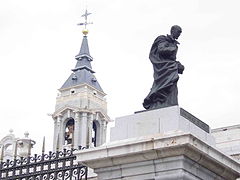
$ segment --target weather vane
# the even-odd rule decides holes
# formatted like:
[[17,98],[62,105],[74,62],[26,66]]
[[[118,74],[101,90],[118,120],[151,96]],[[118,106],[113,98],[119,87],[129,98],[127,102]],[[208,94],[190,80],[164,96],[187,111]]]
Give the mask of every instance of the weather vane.
[[84,23],[80,23],[76,25],[84,25],[84,30],[82,31],[84,35],[87,35],[88,34],[87,25],[92,24],[94,24],[92,22],[88,22],[87,20],[88,16],[92,14],[93,13],[89,13],[86,9],[85,13],[80,17],[84,17],[85,18],[85,22]]

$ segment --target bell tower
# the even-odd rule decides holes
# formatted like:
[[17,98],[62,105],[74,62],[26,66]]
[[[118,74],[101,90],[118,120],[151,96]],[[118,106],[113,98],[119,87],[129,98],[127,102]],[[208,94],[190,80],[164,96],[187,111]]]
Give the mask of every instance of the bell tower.
[[107,125],[110,120],[107,114],[107,103],[105,98],[105,94],[95,76],[91,64],[92,58],[89,51],[88,41],[87,37],[88,31],[85,26],[90,23],[87,22],[87,18],[91,13],[86,12],[81,16],[85,18],[85,23],[81,23],[78,25],[85,25],[83,32],[83,37],[81,47],[79,53],[74,57],[77,61],[76,66],[72,69],[72,73],[59,90],[59,94],[56,99],[55,111],[52,116],[54,123],[54,133],[53,150],[56,151],[57,149],[61,150],[65,148],[67,149],[71,147],[77,148],[80,146],[89,148],[93,147],[98,146],[106,142],[106,133]]

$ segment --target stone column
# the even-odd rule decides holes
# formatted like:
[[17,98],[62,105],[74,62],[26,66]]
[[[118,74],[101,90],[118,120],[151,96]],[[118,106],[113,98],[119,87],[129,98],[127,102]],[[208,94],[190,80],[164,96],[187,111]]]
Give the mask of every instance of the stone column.
[[99,136],[99,140],[97,144],[97,146],[102,145],[105,141],[105,129],[106,123],[104,119],[102,119],[98,122],[100,122],[100,126],[99,131],[100,129]]
[[77,149],[79,145],[80,147],[80,133],[81,129],[79,128],[81,128],[80,121],[80,113],[78,112],[73,112],[75,113],[75,117],[74,120],[75,120],[74,124],[75,122],[74,127],[74,138],[73,142],[74,144],[74,148],[75,148]]
[[58,125],[57,118],[52,119],[54,120],[54,129],[53,142],[53,151],[57,150],[56,149],[56,143],[57,145],[56,141],[58,132]]
[[61,149],[64,142],[61,141],[65,141],[64,140],[62,136],[62,115],[59,115],[54,121],[54,142],[53,140],[54,144],[53,145],[54,147],[53,148],[55,152],[57,147],[58,142],[56,141],[59,141],[59,148]]
[[[65,128],[64,130],[62,115],[60,116],[58,116],[59,128],[58,134],[59,144],[59,149],[60,151],[63,147],[65,139],[64,138]],[[57,139],[56,140],[57,142]]]
[[87,122],[87,113],[85,112],[83,112],[81,116],[81,126],[80,130],[81,128],[80,133],[80,145],[84,147],[86,147],[87,143],[87,127],[88,129]]
[[107,123],[105,119],[103,121],[103,131],[101,144],[102,144],[106,143],[106,139],[107,127]]
[[99,113],[97,111],[96,115],[96,119],[98,122],[99,118]]
[[92,135],[93,121],[93,114],[92,113],[88,116],[90,116],[90,118],[88,122],[88,134],[89,140],[88,138],[89,144],[90,149],[92,146],[93,148],[92,141]]
[[96,146],[99,146],[101,143],[101,138],[102,140],[101,134],[102,130],[100,129],[102,128],[101,124],[101,120],[98,111],[96,114],[96,118],[95,118],[99,125],[99,127],[97,124],[97,130],[96,134],[97,132],[96,137]]

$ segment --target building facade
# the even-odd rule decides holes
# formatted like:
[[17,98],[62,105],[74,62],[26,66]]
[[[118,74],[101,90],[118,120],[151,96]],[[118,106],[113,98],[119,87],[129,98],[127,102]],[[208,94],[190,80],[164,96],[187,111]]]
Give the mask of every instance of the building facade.
[[232,157],[240,162],[240,124],[238,125],[229,126],[213,129],[212,131],[212,135],[215,137],[216,143],[217,148],[224,152],[226,154],[232,156]]

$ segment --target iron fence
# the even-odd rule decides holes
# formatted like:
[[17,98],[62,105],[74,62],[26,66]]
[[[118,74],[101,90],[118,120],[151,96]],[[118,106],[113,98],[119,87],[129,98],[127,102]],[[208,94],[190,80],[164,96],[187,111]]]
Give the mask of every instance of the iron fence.
[[0,180],[87,180],[87,167],[78,163],[75,161],[76,157],[73,153],[76,149],[72,149],[68,150],[64,149],[63,151],[51,152],[51,151],[47,154],[43,153],[40,155],[35,154],[34,156],[30,156],[25,158],[21,157],[22,158],[15,158],[11,161],[9,160],[0,163]]

